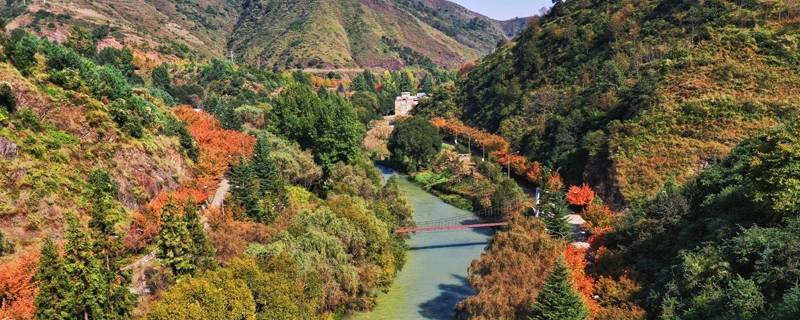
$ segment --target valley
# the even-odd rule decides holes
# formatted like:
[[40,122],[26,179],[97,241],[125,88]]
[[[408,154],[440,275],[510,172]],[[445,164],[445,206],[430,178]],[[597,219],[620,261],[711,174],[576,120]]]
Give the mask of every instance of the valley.
[[800,5],[794,1],[750,1],[582,0],[556,1],[539,16],[498,22],[447,0],[75,0],[8,0],[0,8],[0,122],[0,320],[123,319],[334,319],[723,320],[800,319],[800,138]]

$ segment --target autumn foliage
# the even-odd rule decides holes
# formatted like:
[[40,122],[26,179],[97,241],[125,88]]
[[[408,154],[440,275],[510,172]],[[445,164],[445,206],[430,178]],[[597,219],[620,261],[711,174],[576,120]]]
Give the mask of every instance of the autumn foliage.
[[205,112],[195,110],[188,106],[180,106],[174,110],[177,117],[187,123],[189,132],[196,141],[200,151],[200,155],[193,169],[194,178],[184,182],[177,190],[164,192],[158,195],[142,210],[134,214],[131,227],[125,237],[125,243],[129,250],[139,250],[152,240],[159,230],[160,212],[168,198],[173,198],[178,203],[192,202],[201,203],[208,200],[216,190],[219,183],[228,168],[242,158],[249,158],[252,153],[256,138],[241,132],[232,130],[225,130],[214,116]]
[[584,206],[588,205],[592,203],[595,197],[595,193],[588,184],[584,184],[581,186],[571,186],[568,191],[567,196],[567,201],[571,204],[577,206]]
[[581,296],[592,314],[598,309],[598,305],[592,297],[593,293],[595,280],[593,278],[586,274],[586,260],[587,250],[568,245],[564,253],[565,260],[571,272],[574,287]]
[[37,270],[39,257],[37,252],[33,251],[14,260],[5,262],[0,265],[0,319],[7,319],[26,320],[34,318],[35,308],[35,300],[38,290],[33,282],[33,278]]
[[440,130],[443,135],[453,137],[457,137],[460,139],[470,139],[477,146],[490,152],[496,152],[507,153],[510,149],[509,143],[501,136],[491,134],[485,131],[468,126],[456,120],[448,120],[441,118],[435,118],[430,121]]
[[536,297],[546,278],[553,268],[562,246],[549,237],[540,221],[517,216],[511,223],[507,231],[498,232],[484,254],[471,264],[469,281],[475,288],[477,293],[461,302],[457,308],[459,313],[467,314],[476,319],[504,319],[525,318],[526,311],[536,302]]

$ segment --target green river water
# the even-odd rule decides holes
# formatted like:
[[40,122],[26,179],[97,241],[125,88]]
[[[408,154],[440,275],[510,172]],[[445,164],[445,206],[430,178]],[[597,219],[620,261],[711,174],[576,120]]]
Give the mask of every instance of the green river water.
[[[473,293],[473,289],[467,281],[467,269],[472,260],[479,257],[494,232],[489,229],[413,234],[407,242],[409,248],[406,264],[398,275],[388,293],[379,296],[377,305],[373,311],[347,316],[347,320],[382,319],[400,320],[411,319],[452,319],[454,315],[454,307],[459,301]],[[458,217],[463,217],[460,222],[466,222],[475,219],[469,212],[450,206],[406,179],[401,179],[400,188],[404,191],[415,211],[415,221],[419,222]],[[389,169],[381,168],[387,178],[395,173]]]

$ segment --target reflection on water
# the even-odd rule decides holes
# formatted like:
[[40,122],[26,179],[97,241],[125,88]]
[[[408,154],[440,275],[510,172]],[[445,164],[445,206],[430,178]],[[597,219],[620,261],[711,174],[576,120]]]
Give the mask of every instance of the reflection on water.
[[[472,260],[479,257],[492,235],[491,229],[414,234],[407,242],[409,248],[407,261],[403,269],[398,275],[388,293],[379,296],[377,306],[372,312],[355,314],[347,318],[352,320],[373,319],[453,319],[455,305],[465,297],[474,293],[467,280],[467,269]],[[415,211],[415,221],[427,221],[465,215],[469,213],[451,206],[403,178],[400,182],[400,187],[406,194]],[[379,167],[387,178],[395,173],[390,169]],[[465,216],[463,223],[476,218]]]

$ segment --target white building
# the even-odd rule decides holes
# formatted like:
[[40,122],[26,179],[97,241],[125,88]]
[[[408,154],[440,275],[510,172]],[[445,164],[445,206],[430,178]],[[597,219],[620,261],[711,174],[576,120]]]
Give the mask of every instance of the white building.
[[396,98],[395,103],[395,116],[404,116],[408,114],[419,102],[422,97],[428,96],[424,93],[418,93],[417,95],[413,95],[409,92],[402,92],[401,95]]

